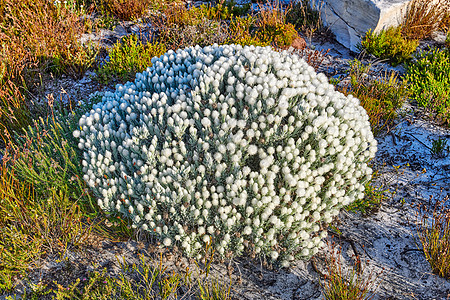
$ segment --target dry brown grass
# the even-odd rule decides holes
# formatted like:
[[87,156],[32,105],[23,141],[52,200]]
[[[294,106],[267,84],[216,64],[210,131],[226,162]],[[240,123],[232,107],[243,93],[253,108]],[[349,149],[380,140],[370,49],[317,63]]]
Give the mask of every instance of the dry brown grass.
[[[11,40],[11,48],[19,47],[20,45],[24,45],[31,55],[38,59],[41,70],[50,70],[56,73],[66,73],[72,76],[77,77],[81,76],[85,69],[93,64],[89,51],[77,41],[84,30],[84,24],[80,20],[80,16],[74,12],[64,7],[64,5],[56,6],[50,1],[40,0],[2,0],[5,6],[4,23],[1,27]],[[69,68],[69,66],[77,66],[77,68]]]
[[185,5],[176,1],[164,5],[161,9],[161,14],[151,16],[152,23],[158,30],[157,34],[159,42],[164,43],[168,49],[177,49],[197,45],[204,46],[216,43],[221,44],[225,42],[227,35],[226,29],[223,22],[219,20],[211,20],[206,17],[208,8],[211,12],[211,6],[205,9],[195,8],[187,9]]
[[412,0],[409,5],[407,10],[405,19],[402,25],[402,35],[409,39],[421,39],[429,37],[431,33],[437,30],[446,28],[450,22],[449,16],[450,10],[450,0]]
[[125,21],[133,20],[137,19],[143,16],[148,11],[150,7],[154,5],[156,1],[154,0],[101,0],[99,4],[104,12],[110,13],[114,16],[122,20],[127,20]]
[[41,83],[42,74],[48,72],[55,74],[66,74],[76,78],[81,77],[88,68],[94,65],[96,55],[98,48],[81,44],[78,40],[86,28],[77,13],[62,4],[55,6],[52,1],[42,0],[0,0],[0,61],[0,130],[2,135],[5,130],[10,131],[18,130],[30,124],[32,103],[27,98],[29,92],[33,92]]

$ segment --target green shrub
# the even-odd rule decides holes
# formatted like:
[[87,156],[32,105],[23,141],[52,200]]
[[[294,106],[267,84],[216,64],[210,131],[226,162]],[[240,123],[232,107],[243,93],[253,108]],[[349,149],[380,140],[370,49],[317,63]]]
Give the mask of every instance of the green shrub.
[[361,49],[365,49],[369,53],[381,59],[388,59],[393,66],[406,62],[412,58],[411,54],[415,51],[418,45],[418,40],[408,40],[402,37],[402,27],[392,27],[385,30],[383,30],[379,33],[373,33],[370,29],[363,38],[361,42]]
[[111,49],[109,52],[109,60],[98,70],[97,74],[100,81],[106,83],[113,79],[117,79],[124,81],[131,79],[137,72],[141,72],[151,65],[151,60],[153,57],[162,55],[166,50],[165,45],[158,43],[150,44],[143,44],[136,35],[131,35],[123,38],[122,42],[118,41]]
[[425,108],[429,108],[435,110],[445,123],[450,123],[450,54],[449,50],[440,50],[436,49],[431,51],[423,53],[417,56],[417,61],[411,63],[407,65],[407,73],[406,78],[412,99],[417,101],[418,105]]
[[294,40],[294,39],[298,37],[298,34],[293,25],[288,23],[274,23],[272,24],[261,24],[261,26],[256,32],[256,38],[264,44],[265,43],[272,44],[276,46],[281,48],[290,46]]
[[236,2],[234,0],[228,1],[222,0],[214,6],[210,4],[207,5],[203,4],[199,7],[200,11],[205,17],[209,19],[224,20],[232,20],[236,16],[245,16],[249,11],[251,6],[250,2],[243,5],[236,5]]
[[263,10],[260,14],[255,17],[250,16],[244,17],[237,17],[230,21],[228,44],[252,45],[257,46],[264,46],[273,45],[281,48],[290,46],[294,39],[298,37],[298,34],[293,25],[285,22],[285,18],[283,14],[277,11],[273,12],[268,10]]

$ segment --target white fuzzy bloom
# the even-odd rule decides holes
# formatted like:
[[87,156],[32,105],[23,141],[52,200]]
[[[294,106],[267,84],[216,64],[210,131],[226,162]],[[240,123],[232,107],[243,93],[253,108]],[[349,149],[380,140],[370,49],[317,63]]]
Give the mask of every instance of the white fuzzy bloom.
[[248,150],[249,155],[254,155],[256,154],[258,150],[257,146],[253,145],[249,145]]
[[170,238],[165,238],[163,241],[164,246],[169,247],[172,243],[172,242]]

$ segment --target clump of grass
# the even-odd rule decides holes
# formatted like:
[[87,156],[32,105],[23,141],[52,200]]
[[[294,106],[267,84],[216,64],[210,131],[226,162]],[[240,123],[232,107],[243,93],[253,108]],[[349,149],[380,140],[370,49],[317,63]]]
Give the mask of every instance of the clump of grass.
[[437,139],[432,141],[432,147],[430,151],[432,155],[439,158],[443,158],[447,156],[446,155],[450,153],[450,146],[448,145],[447,144],[447,140],[440,137]]
[[435,31],[445,26],[446,19],[450,10],[450,7],[448,1],[442,0],[431,1],[427,0],[412,0],[408,5],[405,18],[403,20],[401,28],[401,32],[404,37],[411,40],[420,40],[428,37]]
[[418,45],[418,40],[410,40],[403,37],[402,32],[402,27],[389,27],[391,28],[381,30],[379,33],[374,33],[370,28],[369,30],[362,39],[361,44],[361,48],[379,58],[388,60],[394,66],[408,61],[412,58],[412,54],[416,49]]
[[450,278],[450,209],[445,206],[445,202],[450,198],[447,196],[439,202],[438,200],[432,210],[422,205],[419,210],[419,224],[417,233],[421,244],[423,252],[433,271],[433,273],[445,278]]
[[97,11],[98,11],[104,15],[113,16],[118,19],[127,21],[139,19],[141,17],[154,5],[156,1],[152,0],[98,0],[93,3]]
[[350,84],[339,88],[340,91],[347,95],[351,94],[360,100],[360,103],[367,112],[372,129],[374,134],[378,134],[386,127],[388,127],[396,116],[396,109],[400,108],[409,95],[406,87],[395,72],[386,73],[378,80],[371,78],[371,65],[364,65],[360,60],[354,60],[351,64],[349,73],[350,77]]
[[[166,4],[161,10],[162,15],[153,15],[151,19],[155,27],[158,28],[157,39],[161,42],[165,44],[168,49],[175,50],[179,48],[183,48],[196,45],[204,46],[216,43],[221,44],[225,41],[227,34],[225,29],[225,25],[222,21],[213,19],[207,19],[208,12],[203,8],[186,8],[184,4],[175,2]],[[210,5],[207,9],[211,9]]]
[[309,35],[323,28],[323,26],[320,14],[320,10],[316,8],[312,2],[307,0],[302,0],[300,1],[295,1],[291,3],[287,10],[286,19],[287,22],[293,24],[297,30],[299,30]]
[[71,135],[76,126],[79,115],[75,115],[68,119],[57,121],[56,118],[41,119],[28,128],[24,134],[9,138],[0,170],[0,287],[11,289],[17,276],[24,275],[35,259],[43,255],[51,253],[59,253],[67,247],[82,245],[89,234],[92,226],[88,219],[97,217],[98,211],[82,179],[78,153],[75,140]]
[[361,263],[359,257],[355,257],[355,265],[351,266],[349,270],[344,269],[341,254],[341,248],[337,249],[333,243],[331,249],[331,254],[328,255],[326,259],[326,273],[322,274],[325,280],[320,282],[325,299],[330,300],[364,300],[373,299],[374,295],[370,290],[376,287],[374,279],[374,272],[370,273],[367,278],[363,278],[363,270],[361,268]]
[[286,11],[282,7],[275,4],[272,4],[264,6],[260,5],[260,11],[257,16],[257,20],[255,24],[258,27],[255,33],[255,37],[259,40],[264,43],[268,43],[281,48],[286,47],[291,45],[294,39],[298,37],[298,33],[295,29],[294,25],[286,22]]
[[412,99],[417,101],[418,105],[422,107],[431,109],[437,112],[438,116],[446,123],[450,125],[450,50],[443,50],[435,49],[431,51],[422,53],[417,56],[417,60],[407,65],[407,73],[406,78]]
[[125,81],[132,80],[136,73],[144,71],[146,68],[151,66],[151,59],[156,56],[160,56],[166,52],[166,48],[164,44],[158,43],[148,43],[146,44],[142,43],[136,35],[129,35],[116,43],[109,51],[109,59],[97,72],[98,77],[102,82],[107,83],[114,79],[118,79],[124,82]]
[[83,75],[84,71],[93,65],[96,52],[92,47],[85,47],[78,40],[79,36],[84,32],[84,23],[80,20],[80,16],[75,12],[63,5],[56,5],[49,1],[41,0],[35,1],[27,0],[18,2],[13,0],[2,0],[4,3],[5,11],[1,28],[11,40],[11,48],[22,43],[29,52],[38,59],[40,68],[44,71],[51,71],[58,74],[64,73],[77,78]]

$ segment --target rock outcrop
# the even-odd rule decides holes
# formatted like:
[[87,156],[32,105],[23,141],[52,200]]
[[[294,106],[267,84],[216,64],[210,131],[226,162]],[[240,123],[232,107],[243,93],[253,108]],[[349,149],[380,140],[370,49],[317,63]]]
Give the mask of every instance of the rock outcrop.
[[357,51],[356,45],[361,42],[361,38],[369,28],[377,32],[384,28],[399,25],[405,14],[409,0],[311,0],[312,5],[321,12],[321,17],[324,23],[335,35],[338,42],[353,51]]

